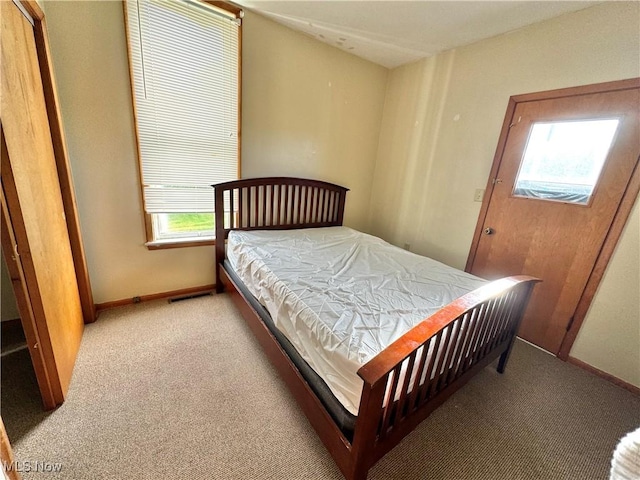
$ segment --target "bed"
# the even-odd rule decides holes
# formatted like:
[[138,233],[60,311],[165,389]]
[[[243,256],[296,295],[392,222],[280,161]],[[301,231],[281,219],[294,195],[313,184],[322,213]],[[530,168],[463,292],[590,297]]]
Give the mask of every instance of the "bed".
[[[498,358],[498,372],[505,369],[523,313],[537,279],[521,275],[490,282],[391,246],[381,240],[342,226],[347,188],[321,181],[283,177],[238,180],[215,185],[217,292],[227,291],[345,477],[350,480],[365,480],[369,469],[477,372]],[[396,268],[390,275],[384,268]]]

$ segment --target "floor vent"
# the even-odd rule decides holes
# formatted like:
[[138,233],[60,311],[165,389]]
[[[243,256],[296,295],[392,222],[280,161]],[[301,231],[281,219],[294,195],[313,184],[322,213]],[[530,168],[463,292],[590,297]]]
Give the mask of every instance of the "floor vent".
[[182,296],[170,298],[168,301],[170,303],[196,298],[212,295],[213,291],[207,291],[209,292],[204,292],[198,293]]

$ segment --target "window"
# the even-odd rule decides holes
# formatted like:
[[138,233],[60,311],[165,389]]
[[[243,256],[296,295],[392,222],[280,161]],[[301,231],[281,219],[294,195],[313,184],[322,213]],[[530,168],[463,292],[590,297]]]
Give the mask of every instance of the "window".
[[533,123],[513,191],[514,196],[558,201],[583,205],[588,204],[603,167],[619,123],[617,119],[556,122],[543,122]]
[[224,11],[218,6],[223,2],[210,2],[217,6],[196,0],[126,0],[126,20],[144,210],[148,247],[155,247],[214,240],[213,208],[214,204],[212,184],[238,178],[239,164],[239,104],[240,10]]

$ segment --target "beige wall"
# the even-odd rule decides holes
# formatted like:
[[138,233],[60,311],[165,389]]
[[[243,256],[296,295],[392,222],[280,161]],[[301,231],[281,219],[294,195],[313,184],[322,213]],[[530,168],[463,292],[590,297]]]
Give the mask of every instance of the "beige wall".
[[582,327],[571,351],[571,355],[632,384],[640,387],[640,202],[637,200],[620,241]]
[[288,175],[315,178],[340,184],[350,188],[345,216],[345,224],[364,230],[367,226],[368,211],[388,70],[281,26],[260,16],[246,12],[243,36],[243,143],[242,176],[249,177],[272,175]]
[[[214,283],[213,246],[152,251],[146,250],[138,185],[134,131],[122,7],[121,2],[47,2],[46,11],[53,59],[91,281],[96,303]],[[385,90],[386,70],[249,13],[245,20],[243,38],[243,176],[272,175],[302,175],[342,183],[354,190],[350,196],[346,222],[358,227],[365,225]]]
[[[410,244],[413,251],[431,256],[459,268],[464,268],[481,203],[473,202],[474,190],[485,187],[509,97],[513,95],[640,76],[640,4],[633,2],[611,2],[554,19],[390,71],[376,170],[373,183],[370,213],[371,231],[399,245]],[[640,385],[640,364],[637,357],[626,352],[640,352],[640,309],[637,280],[625,287],[630,274],[625,267],[638,269],[638,209],[625,233],[622,244],[616,254],[572,352],[577,358],[634,384]],[[635,287],[635,294],[619,298],[622,303],[617,311],[625,317],[618,318],[606,308],[615,299],[611,293],[623,288],[627,291]],[[599,341],[605,324],[609,330],[607,342]]]

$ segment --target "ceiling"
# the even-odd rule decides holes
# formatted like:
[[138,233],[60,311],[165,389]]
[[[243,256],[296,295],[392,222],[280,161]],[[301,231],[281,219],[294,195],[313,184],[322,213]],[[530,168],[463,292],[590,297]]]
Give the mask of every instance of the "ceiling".
[[370,61],[391,68],[480,40],[508,32],[525,26],[600,3],[596,1],[433,1],[310,0],[303,1],[235,0],[238,4],[249,10],[267,17],[277,22]]

